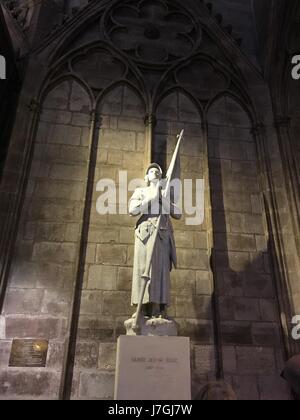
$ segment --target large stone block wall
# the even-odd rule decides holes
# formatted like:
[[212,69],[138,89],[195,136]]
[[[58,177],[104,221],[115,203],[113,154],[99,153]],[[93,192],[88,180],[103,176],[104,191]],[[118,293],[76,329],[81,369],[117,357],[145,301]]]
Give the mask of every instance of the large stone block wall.
[[[288,116],[278,113],[275,119],[276,130],[278,135],[279,141],[272,135],[272,128],[268,127],[265,134],[269,160],[269,171],[277,207],[275,212],[278,220],[277,224],[278,228],[273,228],[273,233],[279,237],[282,245],[280,252],[280,257],[282,261],[280,269],[282,278],[280,281],[283,285],[284,294],[288,296],[288,307],[285,311],[287,330],[285,334],[288,341],[289,355],[298,354],[300,350],[300,344],[298,340],[294,340],[291,336],[291,332],[293,327],[292,318],[300,313],[300,284],[299,280],[300,264],[299,219],[299,166],[298,161],[300,156],[299,151],[299,143],[297,140],[299,132],[299,103],[297,85],[298,82],[291,78],[288,84],[287,96],[284,108],[288,112]],[[282,302],[285,298],[280,294],[278,298]]]
[[[1,321],[1,372],[4,398],[58,398],[65,343],[78,256],[88,165],[90,134],[89,100],[77,83],[65,82],[48,95],[44,105],[36,141],[31,172],[18,235],[18,239]],[[256,150],[247,116],[233,100],[223,99],[210,109],[208,141],[215,255],[215,273],[220,295],[219,304],[225,377],[233,386],[240,398],[289,398],[289,394],[279,375],[282,364],[281,344],[278,329],[278,312],[269,261],[266,226],[258,174]],[[117,336],[125,333],[123,322],[131,315],[130,298],[135,220],[127,215],[99,215],[96,210],[96,203],[100,193],[95,190],[100,179],[109,178],[119,183],[119,170],[128,170],[128,180],[143,177],[145,142],[145,110],[139,98],[128,87],[119,87],[106,96],[98,109],[99,129],[94,183],[76,350],[72,399],[109,399],[113,397],[116,344]],[[195,395],[201,384],[214,377],[217,352],[214,343],[212,304],[213,282],[209,264],[209,218],[206,210],[202,226],[188,226],[185,217],[174,224],[178,253],[178,269],[172,272],[172,304],[168,312],[179,323],[179,333],[192,338],[192,354],[193,391]],[[184,95],[174,94],[163,100],[157,110],[154,145],[154,158],[166,167],[176,143],[176,134],[185,128],[185,138],[181,152],[182,174],[184,179],[204,179],[206,187],[205,196],[209,193],[205,170],[206,150],[200,116],[196,108]],[[31,336],[50,339],[46,369],[39,369],[29,374],[26,368],[7,368],[12,338]],[[43,377],[43,387],[34,379]],[[25,385],[16,386],[19,381]]]
[[[88,96],[77,83],[65,81],[49,93],[44,103],[37,132],[30,174],[19,226],[17,239],[1,318],[0,341],[1,351],[0,364],[1,398],[58,398],[66,335],[72,303],[72,296],[83,213],[84,193],[87,176],[90,115],[90,105]],[[46,368],[33,370],[28,368],[8,368],[8,359],[12,338],[43,338],[49,340],[49,348]]]
[[[126,171],[128,184],[133,179],[139,179],[143,180],[145,140],[145,110],[141,100],[129,87],[122,86],[116,88],[110,93],[105,96],[99,107],[99,125],[96,166],[89,229],[84,283],[81,298],[80,313],[72,398],[79,399],[91,398],[96,399],[108,399],[113,397],[114,375],[116,351],[116,340],[120,334],[126,334],[123,322],[129,318],[134,311],[130,304],[131,281],[132,275],[135,218],[130,217],[126,206],[122,208],[122,214],[119,214],[119,192],[125,193],[128,201],[132,193],[120,189],[120,171]],[[116,205],[117,214],[99,214],[96,209],[97,201],[103,192],[97,191],[97,182],[104,179],[113,180],[117,188]]]
[[256,146],[252,135],[251,124],[245,112],[236,102],[227,96],[212,105],[208,115],[209,129],[208,138],[214,233],[215,263],[214,267],[219,295],[219,309],[220,315],[224,373],[227,380],[231,382],[239,398],[268,399],[290,398],[285,382],[280,377],[283,361],[281,337],[279,327],[279,311],[275,294],[274,275],[271,269],[267,230],[259,174]]
[[[104,399],[112,397],[113,390],[116,348],[116,340],[119,335],[125,333],[123,323],[133,311],[130,304],[135,219],[127,215],[99,215],[96,210],[96,201],[99,194],[96,190],[96,183],[101,178],[111,178],[118,184],[118,174],[120,170],[128,170],[128,180],[135,178],[143,178],[143,154],[145,145],[144,110],[139,100],[127,87],[116,89],[106,97],[101,108],[101,126],[99,138],[94,190],[89,233],[84,286],[82,293],[74,377],[73,382],[73,399],[92,398]],[[193,391],[196,392],[201,384],[214,376],[216,355],[213,340],[212,303],[212,277],[209,267],[208,244],[206,216],[202,225],[192,226],[186,225],[185,215],[182,220],[173,222],[178,254],[178,268],[171,273],[171,288],[172,302],[168,312],[178,322],[180,335],[192,337],[192,353]],[[181,161],[183,178],[195,181],[204,177],[204,169],[205,149],[199,112],[184,95],[174,94],[164,100],[158,108],[154,145],[154,159],[166,167],[176,143],[176,134],[185,128],[185,138],[181,152]]]
[[[73,305],[80,305],[72,388],[72,399],[112,399],[113,393],[117,337],[125,332],[123,323],[132,313],[130,302],[135,219],[126,214],[99,214],[95,208],[101,193],[96,189],[98,181],[106,177],[116,182],[118,195],[120,170],[127,170],[128,180],[144,177],[147,129],[145,125],[146,109],[138,95],[126,85],[117,85],[102,98],[96,110],[96,125],[92,133],[90,97],[75,81],[65,80],[49,92],[45,99],[36,134],[30,172],[13,254],[3,309],[0,318],[0,398],[58,398]],[[218,358],[221,354],[226,381],[232,384],[240,399],[289,399],[290,395],[280,376],[283,360],[279,313],[275,284],[270,258],[270,233],[267,228],[261,181],[266,174],[260,172],[256,145],[251,131],[253,127],[241,106],[228,97],[219,100],[210,107],[208,118],[201,116],[196,104],[201,108],[219,92],[230,89],[234,84],[235,76],[228,85],[229,74],[216,57],[224,64],[230,56],[243,62],[236,48],[226,52],[226,37],[218,43],[224,48],[223,55],[211,42],[204,46],[215,62],[216,68],[199,58],[196,64],[189,60],[173,80],[165,73],[166,88],[175,81],[194,96],[193,103],[186,95],[176,92],[162,100],[155,112],[156,122],[153,139],[154,160],[166,168],[176,143],[176,135],[184,127],[185,137],[181,152],[182,179],[204,179],[205,193],[205,217],[202,225],[191,226],[186,223],[186,216],[173,223],[178,253],[178,269],[171,273],[172,301],[168,312],[179,324],[179,334],[192,338],[191,359],[194,396],[202,384],[215,377]],[[154,87],[168,66],[148,63],[145,67],[125,58],[128,51],[117,43],[114,47],[124,49],[121,54],[101,40],[98,46],[83,48],[56,69],[54,77],[71,68],[96,97],[102,90],[125,78],[140,88],[146,102],[155,91]],[[281,232],[276,232],[283,244],[294,309],[299,308],[299,265],[287,203],[286,187],[274,127],[267,127],[264,139],[277,209]],[[49,351],[45,368],[8,368],[8,362],[13,338],[49,338]],[[11,214],[10,195],[16,192],[25,145],[30,144],[31,136],[24,132],[24,136],[15,133],[6,164],[5,176],[1,188],[0,215]],[[243,46],[256,64],[254,28],[249,0],[241,2],[214,0],[215,11],[224,13],[224,26],[244,10],[244,16],[236,30],[245,38]],[[77,27],[72,40],[68,37],[68,49],[99,39],[99,19],[81,31]],[[85,202],[88,174],[96,161],[90,212],[84,212],[90,204]],[[265,87],[258,103],[258,114],[264,112],[272,119],[268,93]],[[17,113],[26,115],[33,83],[28,75],[25,94]],[[232,64],[241,85],[245,82],[238,72],[243,67],[251,85],[256,79],[244,63],[239,68]],[[138,45],[144,33],[129,32],[128,42]],[[299,129],[297,118],[299,110],[296,106],[291,131],[296,139]],[[66,11],[85,5],[86,0],[69,0]],[[80,241],[87,243],[86,255],[80,255]],[[217,308],[213,307],[214,285],[218,291]],[[0,220],[0,234],[6,229],[6,219]],[[89,226],[86,236],[82,238],[83,222]],[[74,302],[75,280],[80,300]],[[81,263],[85,268],[81,279],[78,274]],[[221,334],[221,342],[216,345],[218,328]],[[210,253],[212,244],[215,251],[210,261]],[[44,49],[42,62],[50,50]],[[208,121],[208,141],[204,131]],[[203,42],[209,40],[203,30]],[[294,140],[295,156],[299,148]],[[39,20],[44,33],[44,21]],[[212,219],[210,213],[210,197],[212,206]],[[90,148],[95,137],[97,144]],[[157,7],[155,0],[149,7]],[[47,19],[47,11],[46,7],[43,19]]]
[[[183,211],[183,215],[180,221],[174,221],[173,225],[177,250],[178,267],[172,271],[171,277],[172,304],[169,310],[170,316],[174,317],[179,326],[179,335],[190,337],[192,342],[191,353],[191,363],[193,378],[193,392],[195,392],[201,383],[214,376],[215,370],[215,349],[213,343],[212,301],[213,285],[212,275],[209,264],[209,243],[208,230],[209,220],[207,210],[208,179],[205,167],[207,158],[205,141],[199,109],[184,95],[180,93],[174,93],[163,100],[157,108],[157,123],[155,129],[154,150],[154,160],[160,163],[163,167],[167,168],[177,141],[176,136],[183,129],[185,130],[180,153],[181,167],[181,181],[189,180],[193,181],[192,200],[193,206],[197,205],[200,210],[204,204],[204,219],[196,225],[190,225],[188,219],[196,215],[187,215],[185,201],[188,197],[188,191],[184,186],[181,206]],[[196,202],[196,180],[204,181],[204,203]]]

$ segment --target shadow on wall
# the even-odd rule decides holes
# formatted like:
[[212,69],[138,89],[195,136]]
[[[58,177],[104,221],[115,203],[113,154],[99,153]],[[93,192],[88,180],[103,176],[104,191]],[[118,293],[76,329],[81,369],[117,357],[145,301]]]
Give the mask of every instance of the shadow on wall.
[[258,181],[259,173],[254,141],[247,122],[236,104],[226,98],[221,111],[221,120],[216,137],[209,138],[209,161],[212,196],[212,215],[214,231],[214,246],[212,264],[215,280],[216,323],[218,327],[219,351],[222,355],[221,367],[225,377],[232,385],[240,399],[285,399],[290,397],[286,385],[280,377],[283,360],[283,345],[280,333],[280,321],[275,292],[274,276],[271,265],[268,236],[260,186]]
[[[208,227],[204,225],[193,230],[187,227],[180,233],[180,223],[174,225],[180,264],[190,254],[189,265],[184,262],[185,275],[181,279],[178,273],[172,273],[175,280],[175,316],[179,323],[179,334],[190,336],[193,343],[192,350],[193,394],[197,396],[200,387],[217,378],[223,378],[233,387],[239,399],[289,399],[290,395],[285,383],[279,375],[283,367],[282,340],[279,331],[280,322],[274,283],[274,276],[270,262],[270,252],[259,175],[255,143],[251,131],[252,125],[245,111],[233,98],[225,96],[215,101],[210,108],[208,118],[209,125],[208,142],[209,177],[212,209],[213,241],[213,253],[209,268],[207,243],[203,246],[194,241],[202,234],[207,238]],[[193,105],[179,95],[178,99],[166,100],[158,111],[154,159],[165,169],[174,141],[176,129],[200,125],[200,115]],[[204,178],[204,149],[201,126],[195,133],[185,132],[186,139],[193,140],[187,151],[188,160],[187,167],[182,173],[182,177]],[[196,293],[187,287],[198,261],[202,265],[195,270],[208,276],[196,279],[197,289]],[[209,288],[210,267],[214,274],[214,295]],[[199,156],[194,154],[196,146],[200,148]],[[192,168],[198,165],[195,173]],[[194,162],[195,156],[200,160]]]
[[291,395],[286,384],[279,375],[283,367],[284,351],[274,277],[271,261],[271,254],[261,190],[255,145],[251,131],[251,124],[242,108],[230,98],[224,97],[212,107],[208,117],[209,121],[208,145],[213,234],[213,249],[211,265],[214,276],[214,292],[212,303],[215,332],[214,341],[216,349],[216,377],[225,379],[233,388],[239,399],[290,399]]
[[[221,255],[216,251],[214,270],[218,294],[211,297],[214,325],[214,345],[205,338],[199,327],[198,336],[196,331],[192,338],[195,340],[197,356],[192,367],[192,391],[193,399],[230,399],[230,387],[238,400],[282,400],[291,399],[291,391],[288,385],[295,390],[295,372],[285,376],[280,376],[284,366],[283,345],[280,330],[280,324],[272,282],[271,274],[264,272],[266,253],[262,253],[250,264],[245,267],[243,271],[237,271],[230,269],[230,261],[225,269],[226,252],[222,251]],[[215,386],[214,378],[221,378],[227,381]],[[220,257],[224,268],[220,269]],[[203,369],[202,371],[197,370],[197,366]],[[256,271],[260,266],[261,272]],[[196,305],[195,298],[192,305]],[[202,358],[201,362],[196,360]]]

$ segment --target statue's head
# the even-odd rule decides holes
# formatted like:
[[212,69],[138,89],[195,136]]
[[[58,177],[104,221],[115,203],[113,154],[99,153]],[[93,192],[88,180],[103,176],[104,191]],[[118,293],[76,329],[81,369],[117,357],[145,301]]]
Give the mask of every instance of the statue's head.
[[162,175],[163,173],[161,168],[160,165],[159,165],[155,163],[151,163],[148,167],[146,172],[145,179],[147,185],[149,186],[150,182],[156,180],[160,180],[162,179]]

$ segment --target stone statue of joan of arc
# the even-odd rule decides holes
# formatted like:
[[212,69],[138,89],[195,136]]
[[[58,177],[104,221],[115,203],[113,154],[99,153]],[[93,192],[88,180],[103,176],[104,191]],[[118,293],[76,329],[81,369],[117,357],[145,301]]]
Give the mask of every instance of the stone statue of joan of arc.
[[[166,198],[162,193],[162,169],[158,164],[154,163],[147,168],[145,179],[147,186],[136,189],[129,203],[129,211],[132,216],[141,216],[136,224],[133,274],[131,304],[137,306],[141,295],[141,290],[143,282],[142,277],[144,273],[149,255],[151,252],[151,262],[149,275],[150,279],[147,283],[142,302],[142,314],[147,317],[164,317],[166,307],[170,302],[170,272],[173,266],[176,267],[176,252],[173,231],[170,216],[176,219],[181,219],[181,213],[178,207],[171,201],[170,197]],[[159,224],[159,230],[155,236],[155,231]]]

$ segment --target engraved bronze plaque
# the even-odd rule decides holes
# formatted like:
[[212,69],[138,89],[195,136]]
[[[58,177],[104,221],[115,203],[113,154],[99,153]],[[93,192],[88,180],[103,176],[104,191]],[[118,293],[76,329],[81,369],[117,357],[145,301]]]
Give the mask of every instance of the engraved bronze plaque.
[[48,348],[48,341],[44,340],[24,339],[14,339],[12,345],[9,363],[9,366],[14,367],[45,367],[46,363],[47,354]]

